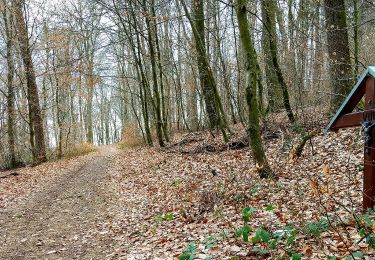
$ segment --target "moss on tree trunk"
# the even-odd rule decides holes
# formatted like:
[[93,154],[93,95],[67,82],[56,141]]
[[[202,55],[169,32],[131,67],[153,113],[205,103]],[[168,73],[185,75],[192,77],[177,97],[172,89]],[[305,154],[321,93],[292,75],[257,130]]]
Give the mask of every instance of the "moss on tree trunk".
[[245,57],[246,81],[245,87],[247,104],[249,108],[248,123],[249,124],[248,131],[252,153],[257,164],[258,171],[261,178],[267,178],[273,176],[273,173],[268,163],[263,146],[261,137],[259,113],[259,104],[257,98],[257,84],[258,80],[257,59],[257,55],[253,45],[253,40],[250,33],[246,7],[247,0],[238,0],[236,8],[238,22],[240,34],[240,39]]

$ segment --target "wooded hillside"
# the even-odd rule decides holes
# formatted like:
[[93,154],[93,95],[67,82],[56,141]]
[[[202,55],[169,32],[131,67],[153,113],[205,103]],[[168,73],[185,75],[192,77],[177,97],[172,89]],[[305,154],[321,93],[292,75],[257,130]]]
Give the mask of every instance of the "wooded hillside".
[[166,146],[175,132],[209,129],[228,140],[232,132],[231,125],[237,123],[248,124],[253,135],[254,147],[259,145],[257,125],[272,121],[272,112],[286,111],[291,124],[304,124],[304,110],[325,107],[323,113],[334,112],[366,66],[374,64],[373,28],[374,24],[374,4],[371,0],[357,1],[312,1],[308,0],[268,1],[159,1],[155,0],[135,1],[13,1],[1,0],[1,39],[0,46],[2,50],[1,77],[0,162],[4,169],[19,165],[42,162],[47,158],[62,157],[80,148],[84,142],[98,145],[115,143],[126,137],[122,133],[131,131],[140,135],[146,144]]
[[[368,180],[366,164],[374,165],[366,159],[366,152],[370,153],[375,115],[369,96],[370,83],[364,83],[371,75],[364,74],[356,102],[351,108],[354,112],[366,111],[353,116],[360,117],[363,128],[324,136],[322,132],[365,70],[375,64],[375,0],[79,0],[48,1],[44,0],[0,0],[0,189],[0,199],[4,199],[4,209],[19,180],[26,185],[30,180],[21,175],[32,166],[44,167],[58,160],[73,158],[103,149],[96,163],[105,162],[101,169],[116,172],[107,177],[116,183],[118,190],[126,189],[130,178],[136,182],[150,193],[156,192],[153,182],[161,183],[155,175],[159,170],[165,183],[174,182],[173,196],[191,190],[192,216],[185,207],[178,208],[169,194],[164,194],[173,204],[157,205],[162,209],[158,221],[162,223],[178,219],[190,223],[206,223],[223,214],[238,214],[243,222],[241,227],[226,222],[215,222],[235,229],[229,236],[230,246],[240,246],[237,252],[220,251],[211,255],[218,260],[221,254],[232,259],[244,259],[281,257],[298,259],[302,256],[333,259],[358,259],[367,254],[372,257],[375,244],[373,212],[361,212],[362,184],[370,189],[363,192],[366,197],[375,187],[362,183],[362,176]],[[308,240],[325,232],[334,232],[329,237],[343,244],[330,254],[330,248],[324,239],[312,244],[301,242],[301,235]],[[194,259],[199,252],[209,257],[208,253],[181,238],[186,248],[177,256],[181,259]],[[260,211],[261,216],[269,214],[278,221],[278,230],[269,223],[263,225],[258,220],[254,231],[251,222],[253,213]],[[109,161],[118,166],[120,154],[137,166],[132,177],[131,172],[112,169]],[[185,179],[173,171],[184,165],[190,169]],[[84,186],[89,190],[103,179],[98,178]],[[205,177],[198,183],[199,171],[207,172],[213,179]],[[238,181],[239,192],[229,191],[219,185],[228,185],[234,189]],[[365,165],[360,164],[363,155],[358,152],[365,145]],[[202,167],[186,166],[184,160],[191,160]],[[307,216],[302,212],[314,208],[319,209]],[[285,214],[281,210],[288,203],[293,204]],[[100,173],[90,167],[82,172]],[[344,234],[345,224],[354,229]],[[75,186],[64,179],[61,183],[70,187]],[[219,242],[216,238],[215,243],[208,241],[209,249]],[[285,193],[293,188],[295,197]],[[163,199],[153,194],[151,200]],[[119,204],[125,203],[117,193]],[[65,195],[76,192],[72,187]],[[176,250],[168,247],[176,258]],[[189,200],[188,195],[177,201]],[[307,200],[319,199],[308,205]],[[327,255],[317,254],[320,249]],[[344,196],[341,189],[348,188]],[[352,203],[345,203],[352,197]]]

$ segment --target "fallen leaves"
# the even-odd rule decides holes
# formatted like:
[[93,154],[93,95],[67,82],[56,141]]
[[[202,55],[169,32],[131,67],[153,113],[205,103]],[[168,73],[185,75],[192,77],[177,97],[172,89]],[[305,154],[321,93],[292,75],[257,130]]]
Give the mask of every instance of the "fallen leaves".
[[[213,142],[195,133],[195,142],[189,142],[183,149],[184,153],[179,153],[175,146],[173,152],[151,148],[142,148],[136,151],[126,150],[123,155],[126,166],[122,168],[127,177],[117,183],[119,190],[124,190],[130,183],[134,184],[122,201],[123,208],[134,207],[133,201],[137,198],[138,212],[145,212],[140,202],[145,199],[153,206],[147,208],[147,215],[156,216],[171,211],[175,217],[172,221],[153,222],[154,218],[143,218],[142,224],[136,219],[131,220],[127,215],[123,215],[124,225],[137,226],[143,225],[156,226],[158,231],[153,233],[152,237],[163,237],[163,243],[158,244],[146,236],[135,245],[131,246],[119,243],[120,247],[128,248],[125,252],[153,247],[152,252],[165,257],[177,257],[187,245],[193,241],[200,243],[210,236],[219,237],[223,230],[227,230],[226,238],[220,240],[212,249],[199,248],[198,254],[221,260],[223,256],[245,255],[252,250],[249,244],[232,244],[235,240],[234,231],[242,226],[241,210],[246,207],[253,207],[259,209],[252,221],[254,229],[263,226],[273,229],[292,224],[302,226],[309,222],[319,220],[322,213],[320,201],[327,206],[330,214],[339,214],[343,217],[347,214],[344,209],[336,206],[330,199],[334,198],[345,204],[360,208],[361,192],[351,193],[350,201],[346,191],[358,190],[361,180],[361,175],[346,174],[356,170],[356,166],[361,160],[361,154],[355,149],[360,149],[360,143],[355,146],[352,151],[341,151],[342,147],[331,145],[338,137],[348,141],[348,134],[342,135],[319,136],[314,139],[314,154],[306,147],[304,155],[289,164],[289,153],[282,150],[280,140],[273,140],[267,144],[267,151],[272,167],[282,177],[277,181],[259,180],[255,166],[251,161],[250,151],[246,149],[240,150],[230,150],[218,153],[213,152],[191,153],[198,147],[205,147],[204,142]],[[318,259],[325,259],[328,252],[328,241],[334,236],[335,232],[326,236],[321,236],[319,243],[313,238],[301,238],[295,243],[303,256]],[[355,243],[355,232],[351,238],[347,238],[350,243]],[[351,162],[347,168],[349,157]],[[125,237],[118,240],[123,241]],[[325,249],[325,254],[321,253]]]
[[[359,239],[353,218],[347,211],[358,213],[361,205],[361,193],[362,173],[357,166],[362,164],[362,142],[355,142],[351,135],[356,135],[356,131],[348,131],[340,134],[331,134],[314,138],[314,152],[306,146],[303,155],[290,161],[290,152],[284,149],[283,139],[273,139],[266,142],[267,154],[273,169],[280,177],[278,181],[260,180],[248,149],[213,152],[207,151],[196,153],[198,147],[203,147],[212,142],[219,147],[221,141],[210,137],[204,133],[194,133],[192,141],[184,143],[184,147],[176,146],[171,150],[144,147],[128,149],[117,154],[112,160],[111,168],[106,169],[112,178],[108,182],[108,188],[117,195],[118,199],[108,210],[115,216],[97,230],[98,239],[106,239],[113,238],[116,242],[115,249],[116,253],[107,256],[116,259],[126,259],[130,257],[172,259],[178,257],[188,245],[194,242],[198,251],[195,257],[218,259],[235,256],[248,257],[255,257],[251,243],[239,242],[234,231],[243,226],[242,209],[247,208],[254,208],[258,210],[251,216],[251,224],[254,230],[263,227],[270,231],[284,230],[284,226],[291,225],[301,229],[308,223],[320,221],[328,215],[348,220],[347,226],[336,226],[337,230],[327,229],[317,238],[307,235],[299,235],[293,247],[306,258],[315,259],[324,259],[335,252],[340,256],[347,254],[347,248],[336,232],[344,233],[345,243],[355,251],[360,249],[370,256],[375,256],[372,251],[362,243],[355,248],[356,243]],[[59,173],[51,171],[51,164],[32,169],[22,170],[22,175],[0,181],[0,205],[7,207],[24,194],[32,194],[44,180],[51,178]],[[70,163],[68,167],[73,170],[81,164],[82,158]],[[272,257],[287,255],[284,250],[270,253]],[[215,243],[207,245],[209,236],[214,238]],[[250,241],[254,234],[249,232]],[[11,182],[18,178],[16,183]]]

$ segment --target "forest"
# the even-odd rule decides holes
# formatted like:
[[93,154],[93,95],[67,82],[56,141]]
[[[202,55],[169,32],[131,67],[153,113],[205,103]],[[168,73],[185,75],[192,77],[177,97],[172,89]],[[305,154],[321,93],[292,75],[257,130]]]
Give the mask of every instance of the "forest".
[[0,259],[294,259],[374,259],[375,253],[375,0],[21,0],[0,0]]

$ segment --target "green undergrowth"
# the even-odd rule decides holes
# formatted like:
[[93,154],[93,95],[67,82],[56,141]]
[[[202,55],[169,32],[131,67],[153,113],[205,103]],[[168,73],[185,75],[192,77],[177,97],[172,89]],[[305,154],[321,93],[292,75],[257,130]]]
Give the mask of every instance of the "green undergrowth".
[[[199,243],[203,243],[205,248],[209,249],[214,246],[218,247],[222,242],[227,241],[231,236],[236,241],[244,245],[248,244],[248,254],[258,259],[290,259],[294,260],[305,259],[310,259],[308,255],[310,246],[308,240],[312,243],[318,241],[323,233],[329,231],[335,231],[353,221],[338,219],[331,216],[326,217],[322,216],[319,220],[305,223],[305,225],[297,227],[292,225],[279,226],[272,226],[266,225],[256,227],[253,222],[255,214],[267,211],[273,214],[278,214],[274,205],[267,205],[262,209],[258,209],[250,207],[244,208],[241,213],[243,221],[243,225],[231,230],[224,230],[218,234],[210,234],[203,242],[195,241],[186,246],[179,258],[181,260],[193,260],[198,253],[198,247]],[[365,242],[370,248],[375,249],[375,235],[374,230],[375,224],[373,211],[369,211],[361,216],[354,216],[354,225],[361,239],[355,243]],[[351,260],[362,259],[366,253],[361,251],[347,252],[346,258],[341,258],[335,255],[328,255],[326,260],[333,260],[340,259]],[[229,259],[233,260],[242,259],[241,256],[233,255]],[[208,255],[207,260],[212,259]]]

